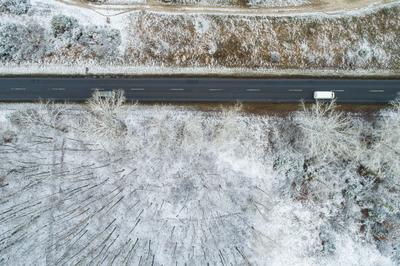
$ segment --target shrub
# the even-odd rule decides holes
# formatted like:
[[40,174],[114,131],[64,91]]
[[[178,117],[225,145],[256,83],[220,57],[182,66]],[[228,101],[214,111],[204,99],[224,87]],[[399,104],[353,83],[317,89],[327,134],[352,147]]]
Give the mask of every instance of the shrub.
[[273,63],[279,63],[280,61],[280,54],[278,52],[274,51],[272,52],[271,52],[270,56],[272,64]]
[[14,142],[17,135],[14,131],[8,130],[7,130],[2,133],[2,139],[3,143],[10,143]]
[[111,59],[118,54],[118,47],[121,43],[121,38],[120,33],[118,30],[107,27],[92,26],[85,29],[80,37],[78,41],[85,49],[83,51],[83,57],[93,57],[101,59]]
[[5,12],[3,13],[8,13],[18,15],[26,14],[30,8],[31,7],[30,2],[29,0],[0,0],[0,13]]
[[39,127],[46,128],[46,130],[50,129],[54,129],[60,131],[64,131],[65,129],[61,119],[62,115],[65,111],[64,106],[55,104],[52,102],[43,102],[36,105],[35,108],[23,110],[19,110],[10,114],[8,118],[12,124],[14,126],[20,129],[31,129],[35,130],[34,126]]
[[75,28],[79,27],[78,21],[74,18],[63,15],[57,15],[52,18],[51,23],[51,27],[54,37],[56,37],[70,31]]
[[0,61],[10,61],[19,62],[24,61],[37,62],[42,61],[44,55],[46,50],[45,30],[37,24],[30,23],[26,25],[15,23],[11,23],[4,25],[0,25]]

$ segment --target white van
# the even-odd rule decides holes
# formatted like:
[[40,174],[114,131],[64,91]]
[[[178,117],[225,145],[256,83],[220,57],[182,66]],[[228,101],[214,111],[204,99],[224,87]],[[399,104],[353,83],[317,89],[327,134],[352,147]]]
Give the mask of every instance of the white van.
[[327,100],[334,99],[335,97],[335,93],[332,91],[314,91],[314,99],[319,100]]

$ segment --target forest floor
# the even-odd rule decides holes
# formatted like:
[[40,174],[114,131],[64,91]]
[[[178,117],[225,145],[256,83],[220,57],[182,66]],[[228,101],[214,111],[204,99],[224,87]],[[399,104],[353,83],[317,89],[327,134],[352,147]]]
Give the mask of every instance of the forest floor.
[[278,115],[244,111],[245,107],[239,105],[204,111],[192,106],[130,105],[115,91],[111,100],[95,96],[85,104],[0,104],[0,265],[22,265],[27,261],[34,265],[74,264],[161,265],[271,265],[275,266],[292,265],[332,266],[336,265],[391,266],[399,264],[400,216],[399,158],[400,142],[400,103],[396,102],[367,116],[363,113],[342,112],[332,103],[301,106],[286,115]]

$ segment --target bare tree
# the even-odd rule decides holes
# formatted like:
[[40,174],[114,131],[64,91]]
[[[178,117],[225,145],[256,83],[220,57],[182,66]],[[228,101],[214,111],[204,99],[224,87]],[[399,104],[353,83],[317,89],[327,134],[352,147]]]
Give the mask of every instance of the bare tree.
[[100,136],[112,136],[117,137],[123,135],[126,130],[126,125],[121,119],[120,115],[123,110],[123,105],[125,101],[124,90],[116,90],[112,91],[110,97],[104,97],[100,92],[96,90],[91,98],[87,101],[87,105],[90,115],[85,117],[85,122],[90,133],[93,133]]
[[30,108],[12,113],[9,118],[13,124],[19,127],[23,127],[27,129],[31,130],[33,126],[47,127],[52,129],[59,130],[65,130],[65,127],[62,123],[62,116],[65,112],[65,106],[49,101],[45,101],[35,105],[34,108]]
[[358,146],[358,137],[356,129],[352,125],[351,118],[342,112],[337,110],[335,100],[325,104],[318,101],[309,108],[307,108],[303,102],[302,105],[303,111],[297,113],[293,118],[294,123],[298,126],[302,133],[302,137],[297,140],[308,158],[317,158],[321,159],[337,157],[343,157],[351,155],[354,155],[354,151]]
[[397,183],[400,184],[400,144],[399,140],[400,128],[400,98],[392,102],[392,107],[382,112],[376,123],[376,126],[373,130],[373,135],[374,141],[369,158],[368,164],[371,168],[371,170],[380,172],[385,176],[390,176],[397,177]]

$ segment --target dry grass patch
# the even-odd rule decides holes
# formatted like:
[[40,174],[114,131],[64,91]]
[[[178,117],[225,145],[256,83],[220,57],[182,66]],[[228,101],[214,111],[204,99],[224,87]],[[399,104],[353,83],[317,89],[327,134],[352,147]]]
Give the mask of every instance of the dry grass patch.
[[299,17],[232,16],[210,15],[195,15],[148,13],[132,14],[130,18],[130,38],[125,54],[125,61],[130,64],[145,65],[154,65],[185,67],[229,67],[262,68],[297,69],[361,69],[365,70],[380,69],[398,71],[400,64],[400,21],[399,17],[400,7],[396,6],[386,7],[367,15],[336,17],[315,17],[311,16]]

